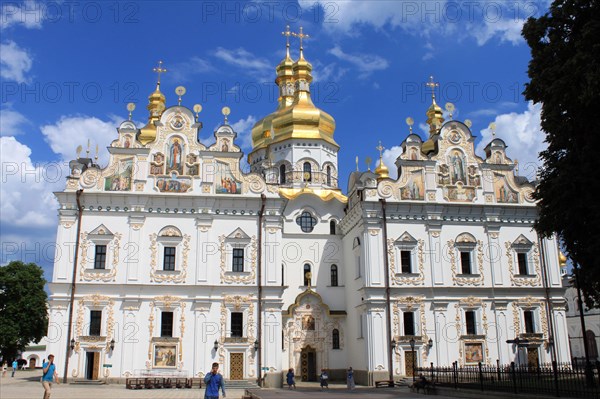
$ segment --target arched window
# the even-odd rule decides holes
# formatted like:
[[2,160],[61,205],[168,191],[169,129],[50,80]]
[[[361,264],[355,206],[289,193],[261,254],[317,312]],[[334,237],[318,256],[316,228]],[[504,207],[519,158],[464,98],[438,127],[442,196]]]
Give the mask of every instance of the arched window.
[[317,221],[308,211],[304,211],[296,220],[296,223],[300,226],[302,231],[306,233],[308,233],[312,232]]
[[312,275],[311,272],[311,268],[310,264],[305,264],[304,267],[304,274],[303,272],[304,280],[304,286],[311,286]]
[[340,349],[340,343],[339,330],[337,329],[333,329],[332,334],[332,349]]
[[338,268],[335,264],[331,266],[331,272],[330,270],[331,278],[331,286],[338,286]]
[[310,162],[304,162],[303,167],[303,177],[304,181],[309,182],[313,181],[312,180],[312,173],[311,166]]
[[330,233],[331,235],[335,235],[336,233],[336,224],[335,220],[331,220],[330,223]]
[[285,164],[281,164],[279,170],[279,178],[280,184],[285,184],[286,182],[286,168]]
[[586,333],[586,337],[589,355],[590,359],[594,359],[598,358],[598,349],[596,340],[596,336],[592,330],[587,330]]
[[326,181],[328,186],[331,186],[331,166],[327,166],[326,171]]

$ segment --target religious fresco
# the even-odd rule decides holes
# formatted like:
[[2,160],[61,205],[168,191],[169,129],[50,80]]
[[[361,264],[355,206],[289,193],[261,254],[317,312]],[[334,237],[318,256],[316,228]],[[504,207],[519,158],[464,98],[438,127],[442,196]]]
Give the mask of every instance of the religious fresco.
[[476,364],[483,361],[483,343],[464,343],[465,352],[464,350],[465,356],[465,364]]
[[406,200],[424,200],[424,183],[422,174],[420,170],[415,173],[411,173],[405,186],[400,188],[401,199]]
[[158,177],[156,180],[156,186],[160,192],[164,192],[183,193],[191,191],[192,185],[192,179],[188,177],[179,177],[176,173],[172,173],[170,177]]
[[469,202],[474,200],[476,193],[474,188],[465,186],[460,182],[455,186],[449,186],[445,188],[445,194],[446,198],[450,201],[463,202],[467,201]]
[[449,155],[448,159],[448,163],[450,167],[450,178],[451,184],[455,185],[459,182],[466,184],[468,183],[466,177],[466,162],[463,154],[460,151],[456,150]]
[[313,331],[315,330],[315,320],[313,316],[309,315],[305,315],[302,319],[302,330]]
[[115,170],[112,175],[106,177],[105,180],[104,191],[130,191],[131,189],[133,169],[133,159],[128,159],[117,162],[117,166]]
[[161,153],[157,153],[153,155],[153,160],[150,166],[150,174],[155,175],[159,175],[164,174],[164,155]]
[[196,176],[199,174],[199,166],[198,159],[197,155],[193,154],[188,154],[186,158],[186,173],[187,175]]
[[241,194],[241,183],[237,182],[230,169],[228,165],[220,162],[216,162],[215,181],[215,192],[218,194]]
[[221,151],[224,152],[228,152],[229,150],[229,140],[225,138],[221,140]]
[[179,137],[175,137],[170,140],[168,145],[167,162],[167,174],[174,171],[181,175],[183,174],[183,142]]
[[512,190],[507,183],[505,177],[496,176],[494,183],[494,189],[496,197],[496,201],[500,203],[518,203],[518,193]]
[[443,186],[445,198],[450,201],[457,202],[472,202],[476,196],[476,188],[481,187],[481,175],[476,165],[468,165],[466,157],[461,151],[454,149],[447,155],[446,159],[447,163],[442,163],[438,165],[437,177],[437,181],[440,186]]
[[153,367],[158,368],[175,368],[176,364],[177,344],[154,344],[154,352]]

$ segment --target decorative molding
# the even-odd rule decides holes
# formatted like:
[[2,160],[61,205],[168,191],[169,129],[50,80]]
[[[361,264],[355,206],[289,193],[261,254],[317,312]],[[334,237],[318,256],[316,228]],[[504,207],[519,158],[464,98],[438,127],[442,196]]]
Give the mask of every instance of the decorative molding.
[[89,247],[92,245],[93,241],[88,238],[91,233],[85,232],[80,234],[80,252],[81,252],[79,265],[80,269],[80,280],[91,281],[102,281],[106,282],[115,281],[119,262],[120,241],[123,235],[119,233],[114,233],[112,240],[107,243],[107,247],[112,249],[112,266],[108,269],[91,269],[87,268],[88,252]]
[[240,284],[250,284],[255,282],[257,263],[257,243],[256,236],[251,237],[249,246],[250,248],[250,262],[251,268],[249,273],[245,273],[242,275],[227,273],[226,266],[227,257],[226,244],[227,244],[225,235],[219,236],[219,241],[221,256],[220,267],[221,271],[220,275],[221,283],[231,284],[235,283]]
[[513,285],[519,287],[535,287],[541,285],[541,268],[539,258],[539,250],[538,243],[533,244],[532,249],[533,264],[535,269],[535,276],[522,276],[515,273],[514,266],[514,253],[513,244],[508,240],[505,244],[508,268],[510,279]]
[[[477,256],[477,265],[479,273],[478,275],[468,276],[463,275],[459,276],[457,272],[456,249],[456,244],[454,240],[450,240],[447,242],[448,250],[448,254],[450,258],[450,263],[452,274],[453,284],[460,286],[479,286],[483,284],[484,280],[484,272],[483,261],[484,257],[483,252],[483,243],[481,240],[477,241],[475,249]],[[463,240],[459,242],[469,242],[464,234],[458,237]]]
[[417,253],[418,275],[414,276],[404,276],[400,273],[396,273],[396,241],[393,239],[388,239],[389,272],[391,277],[391,283],[397,285],[423,285],[425,280],[424,265],[424,240],[421,239],[417,241]]
[[[181,269],[174,272],[164,273],[164,274],[157,270],[158,256],[158,235],[154,233],[150,235],[150,242],[151,260],[150,264],[151,268],[150,273],[150,280],[159,283],[163,282],[180,283],[184,282],[187,276],[188,258],[190,247],[190,235],[184,234],[183,239],[181,244],[183,248],[181,252],[182,256],[181,265]],[[181,236],[177,229],[171,228],[164,233],[160,236],[174,237]],[[164,235],[168,233],[174,235]]]

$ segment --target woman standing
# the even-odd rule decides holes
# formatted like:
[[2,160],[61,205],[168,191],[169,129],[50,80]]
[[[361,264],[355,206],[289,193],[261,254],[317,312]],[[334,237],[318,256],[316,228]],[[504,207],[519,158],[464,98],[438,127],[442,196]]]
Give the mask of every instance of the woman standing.
[[321,390],[323,390],[323,388],[327,388],[328,390],[328,375],[325,369],[322,369],[321,371],[320,378],[320,382]]
[[351,367],[350,366],[347,370],[347,389],[350,390],[354,390],[355,386],[355,384],[353,374],[353,368]]
[[289,389],[292,389],[292,385],[295,390],[296,388],[296,386],[294,378],[295,377],[293,368],[290,368],[286,376]]

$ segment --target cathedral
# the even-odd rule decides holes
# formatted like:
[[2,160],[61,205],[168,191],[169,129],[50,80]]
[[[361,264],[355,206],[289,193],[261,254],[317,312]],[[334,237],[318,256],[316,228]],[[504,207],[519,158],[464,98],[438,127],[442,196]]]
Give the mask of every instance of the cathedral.
[[469,121],[462,122],[446,116],[434,97],[425,115],[429,133],[425,139],[411,131],[401,145],[403,151],[395,162],[399,178],[391,179],[381,156],[375,169],[339,176],[335,117],[314,105],[311,99],[312,64],[304,57],[301,32],[298,59],[292,58],[288,39],[286,56],[275,68],[279,97],[273,111],[253,125],[248,174],[239,167],[244,155],[236,142],[237,134],[228,122],[229,108],[223,107],[224,121],[209,140],[199,116],[201,105],[182,106],[180,86],[178,103],[169,105],[160,87],[161,64],[156,68],[158,83],[148,99],[148,122],[140,129],[129,119],[120,124],[108,149],[110,160],[104,168],[88,155],[71,161],[65,190],[55,194],[58,200],[57,254],[50,286],[48,352],[56,355],[57,368],[71,379],[119,379],[143,375],[202,377],[216,361],[225,379],[261,381],[265,386],[280,387],[288,369],[294,368],[298,380],[315,381],[322,368],[334,379],[344,379],[346,369],[353,366],[356,383],[367,385],[411,375],[415,367],[490,364],[569,362],[570,358],[557,240],[539,238],[532,227],[537,215],[533,183],[518,174],[517,162],[510,159],[503,139],[494,137],[481,155],[476,153]]

